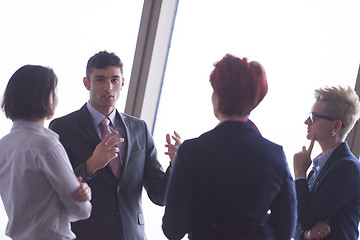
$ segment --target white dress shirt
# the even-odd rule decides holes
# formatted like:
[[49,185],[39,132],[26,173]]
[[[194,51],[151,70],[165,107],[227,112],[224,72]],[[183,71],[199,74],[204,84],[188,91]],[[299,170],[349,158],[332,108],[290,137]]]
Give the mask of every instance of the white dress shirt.
[[73,171],[65,150],[59,140],[57,134],[38,123],[23,121],[14,121],[11,132],[0,140],[0,193],[9,219],[6,230],[6,235],[15,240],[22,239],[33,240],[52,239],[50,240],[65,239],[75,239],[75,234],[71,231],[70,222],[88,218],[91,212],[91,206],[90,202],[77,202],[73,200],[72,194],[79,187],[79,183]]

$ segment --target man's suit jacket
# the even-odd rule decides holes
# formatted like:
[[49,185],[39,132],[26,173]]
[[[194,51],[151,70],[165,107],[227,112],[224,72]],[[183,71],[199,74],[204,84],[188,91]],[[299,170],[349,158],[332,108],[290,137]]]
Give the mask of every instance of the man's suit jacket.
[[294,182],[290,173],[282,147],[263,138],[250,122],[224,122],[212,130],[195,139],[184,141],[178,150],[174,167],[170,179],[168,188],[165,212],[163,219],[163,230],[168,239],[181,239],[187,232],[190,239],[196,240],[201,239],[211,240],[254,239],[276,239],[281,240],[290,239],[295,228],[296,220],[296,202]]
[[298,224],[295,239],[300,239],[305,230],[310,230],[318,222],[328,220],[331,230],[330,234],[324,239],[329,240],[354,240],[358,239],[358,225],[360,218],[360,164],[357,158],[351,152],[346,142],[344,142],[336,148],[315,179],[314,186],[310,192],[307,179],[296,179],[296,188],[298,204]]
[[122,176],[119,181],[114,176],[109,165],[104,168],[97,171],[94,177],[89,179],[86,175],[86,171],[85,167],[86,163],[101,140],[95,128],[90,114],[85,104],[81,109],[65,116],[52,121],[49,126],[52,130],[59,134],[61,142],[65,148],[77,176],[80,176],[87,181],[92,191],[92,212],[90,218],[86,220],[76,222],[72,224],[72,229],[79,240],[98,240],[102,239],[107,240],[121,240],[122,230],[126,240],[139,240],[146,239],[144,231],[144,224],[141,195],[143,185],[147,192],[149,197],[156,205],[164,205],[165,192],[169,171],[164,174],[161,166],[157,159],[157,153],[152,136],[150,134],[144,121],[125,114],[117,113],[125,125],[127,146],[126,156],[123,160],[122,171]]

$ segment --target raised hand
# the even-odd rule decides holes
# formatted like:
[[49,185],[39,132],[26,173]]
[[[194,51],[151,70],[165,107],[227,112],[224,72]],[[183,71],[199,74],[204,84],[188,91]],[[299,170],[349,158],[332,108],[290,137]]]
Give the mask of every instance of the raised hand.
[[115,139],[114,137],[119,133],[115,131],[110,134],[104,137],[102,141],[98,144],[93,153],[91,157],[87,160],[86,167],[86,172],[89,177],[94,175],[96,171],[105,167],[110,161],[118,156],[119,148],[116,147],[116,145],[124,141],[124,138],[119,138]]
[[302,147],[302,151],[299,152],[294,155],[293,159],[293,163],[295,178],[304,177],[306,177],[306,172],[307,170],[310,166],[312,162],[311,157],[310,158],[311,154],[314,144],[315,140],[315,138],[312,138],[309,146],[307,150],[305,146]]
[[[169,156],[171,161],[171,165],[173,165],[175,160],[176,154],[176,152],[181,143],[181,138],[179,134],[175,131],[174,132],[174,136],[173,134],[170,138],[170,134],[166,134],[166,140],[167,144],[164,146],[168,148],[167,152],[164,153]],[[173,145],[171,138],[176,142]]]

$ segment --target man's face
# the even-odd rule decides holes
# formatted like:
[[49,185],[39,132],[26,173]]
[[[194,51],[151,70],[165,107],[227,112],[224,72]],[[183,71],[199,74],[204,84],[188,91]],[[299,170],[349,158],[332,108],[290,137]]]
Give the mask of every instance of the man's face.
[[124,79],[121,74],[120,68],[111,66],[104,69],[100,69],[92,68],[89,78],[85,77],[83,80],[84,86],[89,90],[90,96],[90,104],[97,110],[106,116],[110,114],[115,108],[115,105],[120,95],[120,92],[124,83]]

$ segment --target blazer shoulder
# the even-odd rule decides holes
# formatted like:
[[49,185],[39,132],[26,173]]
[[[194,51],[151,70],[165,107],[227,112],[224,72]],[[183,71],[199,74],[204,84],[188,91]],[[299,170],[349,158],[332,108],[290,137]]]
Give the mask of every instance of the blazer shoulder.
[[351,179],[351,183],[360,183],[360,163],[358,159],[354,156],[346,143],[337,148],[332,154],[326,163],[323,168],[324,170],[324,175],[331,176],[337,176],[342,179],[343,183],[347,179]]
[[[245,131],[235,135],[244,137],[248,143],[253,143],[257,146],[262,146],[263,148],[276,150],[279,151],[283,151],[283,147],[280,145],[271,141],[264,137],[259,133],[249,124],[237,125],[233,124],[233,125],[242,127]],[[199,137],[186,140],[184,143],[186,142],[190,145],[197,145],[206,144],[210,142],[212,143],[219,140],[219,136],[226,139],[229,132],[233,133],[237,131],[231,127],[229,131],[229,126],[224,127],[220,125],[200,135]],[[232,134],[234,138],[234,135]]]
[[144,126],[147,130],[147,125],[145,121],[139,118],[123,113],[118,112],[118,114],[121,118],[126,126],[129,127],[140,128],[144,128]]
[[344,142],[333,152],[328,161],[329,161],[329,165],[350,165],[355,166],[355,167],[360,169],[360,164],[359,159],[355,157],[355,156],[351,151],[347,143],[345,142]]
[[76,111],[70,113],[61,117],[53,119],[50,123],[49,126],[50,129],[55,131],[60,130],[64,128],[68,128],[72,125],[77,125],[80,120],[83,119],[85,120],[83,121],[89,121],[89,119],[91,119],[90,113],[88,111],[85,105],[85,109],[84,107]]
[[118,113],[121,117],[122,118],[125,120],[129,121],[138,122],[143,122],[145,121],[137,117],[124,113],[118,112]]

